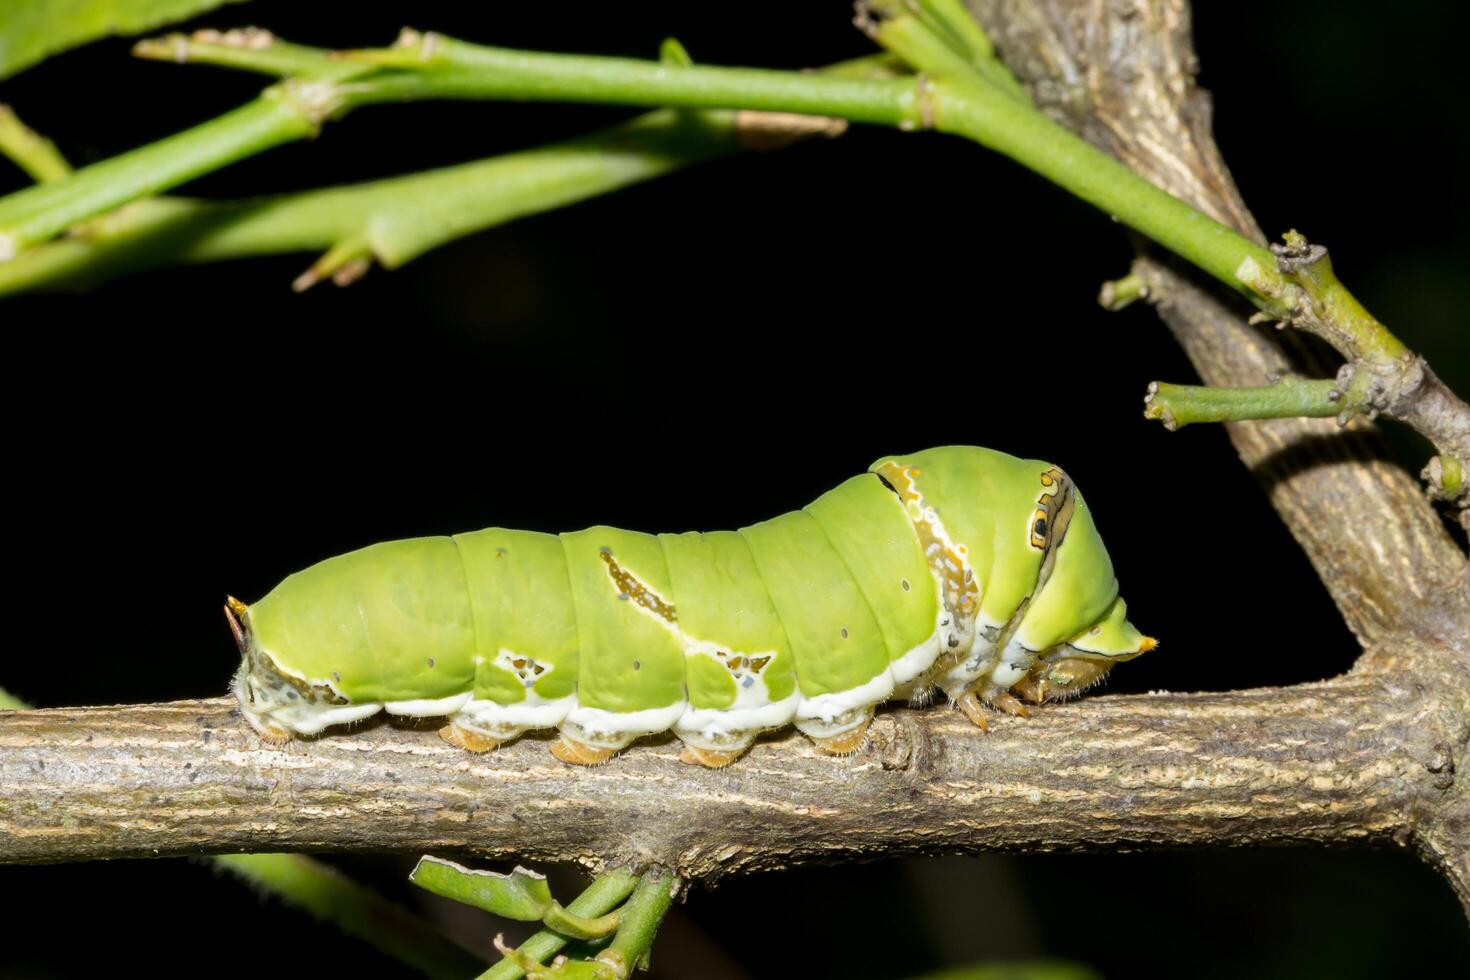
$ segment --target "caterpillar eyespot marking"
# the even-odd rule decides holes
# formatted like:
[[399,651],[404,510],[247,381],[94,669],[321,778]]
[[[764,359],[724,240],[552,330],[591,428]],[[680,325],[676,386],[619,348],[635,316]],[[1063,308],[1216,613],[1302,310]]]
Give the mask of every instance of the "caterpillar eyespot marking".
[[1069,697],[1098,682],[1115,665],[1157,645],[1129,624],[1110,561],[1084,500],[1062,469],[983,448],[952,446],[884,459],[801,509],[736,531],[652,535],[602,526],[560,535],[496,528],[456,535],[385,542],[321,562],[289,577],[253,606],[230,598],[225,609],[243,658],[232,687],[244,718],[265,736],[312,735],[378,714],[446,717],[445,740],[470,751],[487,751],[530,730],[560,729],[553,753],[568,764],[602,764],[640,737],[671,730],[685,743],[684,761],[718,767],[734,762],[761,732],[793,725],[831,754],[858,748],[876,705],[891,698],[927,704],[936,688],[983,728],[982,703],[1022,715],[1016,695],[1037,703]]

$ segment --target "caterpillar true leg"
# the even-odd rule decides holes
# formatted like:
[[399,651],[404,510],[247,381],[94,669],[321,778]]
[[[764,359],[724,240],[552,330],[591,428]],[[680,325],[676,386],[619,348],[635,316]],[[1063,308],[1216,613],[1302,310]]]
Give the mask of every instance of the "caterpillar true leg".
[[964,692],[960,697],[955,700],[955,704],[976,727],[983,731],[989,731],[989,724],[988,709],[973,689]]
[[1025,718],[1030,717],[1031,712],[1022,702],[1009,691],[1005,691],[990,697],[991,705],[1010,715]]

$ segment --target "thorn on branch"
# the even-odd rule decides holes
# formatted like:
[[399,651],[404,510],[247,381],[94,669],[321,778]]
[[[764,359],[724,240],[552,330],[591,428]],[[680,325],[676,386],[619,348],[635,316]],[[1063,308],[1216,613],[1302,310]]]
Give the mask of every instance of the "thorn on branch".
[[680,67],[689,67],[694,64],[694,60],[685,47],[677,38],[669,37],[664,39],[660,46],[659,59],[662,63]]

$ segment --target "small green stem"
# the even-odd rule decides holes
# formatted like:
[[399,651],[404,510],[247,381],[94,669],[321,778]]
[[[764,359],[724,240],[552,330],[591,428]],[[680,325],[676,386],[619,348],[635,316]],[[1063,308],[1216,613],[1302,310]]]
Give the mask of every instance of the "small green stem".
[[1237,271],[1247,259],[1255,259],[1263,269],[1275,267],[1271,253],[1145,180],[1119,161],[1051,121],[1047,116],[1010,98],[973,85],[957,86],[937,99],[936,128],[964,135],[1013,159],[1145,235],[1231,287],[1261,297],[1237,277]]
[[[579,896],[566,906],[567,911],[584,918],[595,918],[607,914],[623,903],[639,883],[638,877],[628,872],[615,870],[599,876]],[[566,937],[548,928],[537,931],[517,948],[515,952],[531,961],[542,963],[563,949],[569,941]],[[514,960],[507,958],[480,974],[478,980],[518,980],[526,973]]]
[[35,180],[42,183],[60,180],[71,173],[71,168],[52,142],[25,125],[8,105],[0,104],[0,154],[10,159]]
[[1147,298],[1149,294],[1148,286],[1141,277],[1135,274],[1130,274],[1116,280],[1105,282],[1099,292],[1098,301],[1101,306],[1111,311],[1120,311],[1138,300]]
[[1393,369],[1412,356],[1412,351],[1370,314],[1338,280],[1326,249],[1309,243],[1303,235],[1293,229],[1283,236],[1283,244],[1273,247],[1277,265],[1287,281],[1299,291],[1299,296],[1288,293],[1283,296],[1291,305],[1288,319],[1295,324],[1316,333],[1353,361],[1381,368]]
[[991,40],[977,21],[961,0],[919,0],[920,8],[929,16],[940,22],[969,52],[973,58],[995,59],[995,52]]
[[763,69],[672,65],[657,61],[534,52],[475,45],[432,34],[408,33],[407,42],[393,48],[343,52],[343,58],[406,70],[375,76],[346,94],[352,105],[427,98],[556,101],[714,109],[747,109],[838,117],[851,121],[914,128],[922,124],[914,82]]
[[[438,36],[409,34],[406,42],[390,49],[346,53],[360,64],[388,69],[350,81],[283,83],[250,105],[193,130],[93,166],[56,185],[25,190],[0,201],[0,233],[12,249],[46,239],[74,223],[145,194],[154,193],[246,155],[314,132],[319,121],[359,105],[423,98],[557,100],[698,108],[738,108],[827,116],[912,129],[929,126],[968,137],[1025,164],[1237,288],[1244,288],[1235,272],[1248,258],[1263,270],[1274,267],[1271,254],[1165,192],[1000,88],[970,78],[876,79],[758,69],[676,65],[630,59],[547,54],[473,45]],[[907,30],[914,24],[902,18],[884,22],[879,31]]]
[[[1271,304],[1261,287],[1284,286],[1272,253],[1148,182],[1123,164],[999,88],[957,74],[952,49],[943,47],[945,62],[936,80],[857,80],[757,69],[681,67],[628,59],[546,54],[480,46],[433,35],[409,35],[406,43],[384,50],[349,52],[344,56],[400,69],[399,73],[380,77],[352,98],[359,102],[421,97],[562,100],[704,107],[742,107],[830,116],[909,129],[929,127],[964,136],[1014,159],[1170,249],[1231,286]],[[904,58],[940,57],[939,41],[921,41],[920,24],[906,17],[883,21],[874,34],[880,39],[901,37]],[[1242,282],[1236,272],[1249,261],[1258,272],[1251,285]]]
[[1145,418],[1159,420],[1171,431],[1197,422],[1221,422],[1298,417],[1332,417],[1345,413],[1346,400],[1334,381],[1288,377],[1268,386],[1239,388],[1211,387],[1151,383],[1145,401]]
[[589,918],[576,915],[564,908],[558,903],[553,903],[543,918],[543,923],[549,928],[568,938],[585,941],[600,940],[613,934],[620,926],[622,919],[622,910],[615,910],[599,917]]
[[27,703],[16,697],[4,689],[0,687],[0,710],[23,710],[29,707]]
[[599,961],[608,964],[619,979],[629,977],[636,966],[645,966],[656,932],[670,908],[679,887],[679,878],[649,873],[640,879],[637,887],[622,909],[622,922],[612,943],[595,958]]
[[995,56],[993,46],[979,25],[958,0],[874,0],[870,0],[863,9],[866,13],[859,18],[859,25],[881,46],[898,55],[911,67],[935,77],[945,76],[970,80],[995,89],[1024,105],[1032,105],[1029,95],[1015,77]]
[[[483,229],[607,193],[713,157],[735,152],[761,136],[768,145],[799,137],[790,120],[720,111],[689,113],[661,110],[589,136],[484,160],[384,180],[238,202],[214,202],[170,197],[138,201],[82,226],[79,234],[30,248],[0,267],[0,296],[60,284],[95,283],[138,270],[182,262],[209,262],[245,256],[366,246],[370,256],[393,269],[446,242]],[[342,250],[327,255],[296,281],[299,289],[351,266],[338,264]]]
[[266,31],[250,29],[223,32],[203,30],[188,34],[176,33],[137,42],[132,53],[139,58],[177,63],[192,63],[216,65],[280,77],[309,78],[323,80],[343,80],[363,73],[361,66],[329,56],[326,50],[281,41]]

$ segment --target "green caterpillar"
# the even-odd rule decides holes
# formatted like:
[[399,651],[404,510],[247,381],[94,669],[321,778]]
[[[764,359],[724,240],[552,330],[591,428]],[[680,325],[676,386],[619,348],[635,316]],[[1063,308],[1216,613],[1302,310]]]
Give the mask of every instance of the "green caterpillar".
[[826,751],[843,754],[859,747],[877,704],[891,698],[922,699],[937,686],[983,729],[988,705],[1024,715],[1018,694],[1036,703],[1080,692],[1113,666],[1156,645],[1127,622],[1111,564],[1087,506],[1064,473],[1052,465],[975,447],[945,447],[880,461],[804,508],[737,531],[650,535],[601,526],[559,535],[495,528],[459,535],[388,542],[332,558],[290,576],[252,607],[230,598],[227,611],[244,659],[233,685],[244,718],[267,739],[313,734],[378,713],[448,717],[444,738],[471,751],[485,751],[528,730],[559,728],[552,751],[565,762],[596,765],[639,737],[672,729],[685,744],[685,761],[720,767],[738,759],[759,733],[793,724]]

